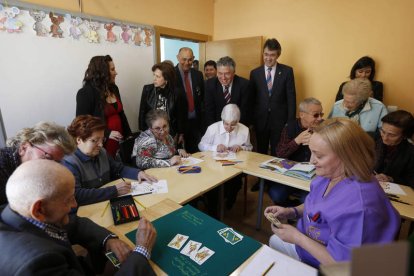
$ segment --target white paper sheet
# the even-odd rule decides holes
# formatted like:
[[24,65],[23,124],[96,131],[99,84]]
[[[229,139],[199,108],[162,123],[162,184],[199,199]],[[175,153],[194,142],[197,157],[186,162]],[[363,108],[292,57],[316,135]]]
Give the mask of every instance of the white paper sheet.
[[318,271],[314,268],[272,249],[266,245],[264,245],[253,259],[245,268],[240,275],[243,276],[262,275],[271,264],[275,262],[272,268],[267,272],[266,276],[274,275],[295,276],[307,276],[318,275]]
[[400,195],[406,195],[406,194],[402,189],[399,184],[392,183],[390,182],[380,182],[382,188],[384,189],[385,193],[389,194]]
[[214,160],[237,160],[237,158],[236,153],[231,151],[223,152],[218,152],[214,151],[212,156]]
[[200,159],[190,156],[187,158],[181,158],[181,163],[178,165],[176,166],[192,166],[200,163],[204,161],[203,159]]
[[131,191],[130,195],[137,196],[135,195],[150,194],[168,193],[168,185],[167,180],[160,180],[157,182],[155,182],[151,184],[145,181],[141,182],[142,183],[135,182],[131,182]]

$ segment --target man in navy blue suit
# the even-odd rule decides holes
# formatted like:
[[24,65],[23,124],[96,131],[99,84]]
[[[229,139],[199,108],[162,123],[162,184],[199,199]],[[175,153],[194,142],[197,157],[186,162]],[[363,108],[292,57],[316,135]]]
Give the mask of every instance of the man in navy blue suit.
[[285,64],[276,63],[281,53],[281,46],[275,38],[266,40],[263,49],[263,54],[264,66],[261,66],[251,71],[250,76],[249,88],[251,104],[252,104],[253,124],[255,129],[257,142],[257,149],[259,153],[268,154],[269,144],[270,146],[270,154],[275,156],[276,152],[276,147],[279,141],[281,132],[286,122],[295,120],[296,112],[296,96],[293,69]]
[[236,104],[239,107],[241,114],[240,122],[245,125],[249,126],[247,119],[248,89],[248,80],[235,74],[236,65],[234,60],[230,57],[226,56],[221,58],[217,61],[217,76],[206,81],[205,92],[205,114],[207,127],[214,123],[221,120],[221,114],[224,106],[230,103]]

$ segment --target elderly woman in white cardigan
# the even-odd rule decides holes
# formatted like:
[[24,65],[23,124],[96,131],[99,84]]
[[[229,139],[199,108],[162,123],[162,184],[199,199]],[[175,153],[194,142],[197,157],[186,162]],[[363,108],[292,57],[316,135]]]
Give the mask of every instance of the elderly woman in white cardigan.
[[[214,151],[221,152],[230,151],[237,152],[241,150],[251,151],[252,147],[250,140],[249,129],[243,124],[239,123],[240,117],[240,111],[236,104],[228,104],[223,108],[221,116],[222,120],[209,126],[201,141],[198,146],[201,151]],[[231,209],[235,201],[242,184],[241,175],[228,181],[224,184],[225,186],[224,194],[226,202],[226,208]],[[208,202],[207,206],[209,214],[214,217],[218,217],[218,212],[217,208],[218,204],[218,188],[216,188],[206,194]]]

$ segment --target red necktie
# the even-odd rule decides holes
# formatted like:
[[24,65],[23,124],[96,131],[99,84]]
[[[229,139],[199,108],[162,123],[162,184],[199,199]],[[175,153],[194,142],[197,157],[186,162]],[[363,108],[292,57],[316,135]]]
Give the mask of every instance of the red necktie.
[[188,111],[191,112],[195,111],[194,110],[194,101],[192,92],[191,85],[189,78],[189,72],[184,72],[185,88],[187,96],[188,107]]

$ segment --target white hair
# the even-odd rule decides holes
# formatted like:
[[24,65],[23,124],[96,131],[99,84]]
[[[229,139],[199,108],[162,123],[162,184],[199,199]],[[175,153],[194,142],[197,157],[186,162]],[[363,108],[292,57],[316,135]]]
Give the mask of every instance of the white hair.
[[18,167],[9,178],[6,187],[6,195],[11,209],[24,216],[28,216],[29,215],[32,204],[39,200],[48,200],[56,197],[60,195],[62,189],[61,187],[67,184],[68,175],[73,178],[73,175],[65,167],[54,161],[42,159],[26,161]]
[[235,104],[227,104],[223,109],[221,114],[221,118],[223,121],[230,122],[239,122],[240,120],[240,111],[239,107]]

